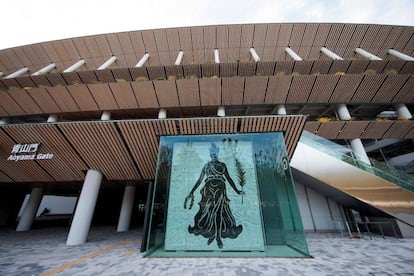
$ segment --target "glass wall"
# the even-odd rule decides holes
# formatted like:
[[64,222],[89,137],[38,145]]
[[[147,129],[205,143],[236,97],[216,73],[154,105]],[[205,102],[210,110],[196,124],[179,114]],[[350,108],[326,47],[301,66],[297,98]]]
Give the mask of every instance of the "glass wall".
[[191,256],[302,257],[309,256],[293,184],[282,132],[272,133],[173,136],[161,136],[158,158],[147,250],[147,256]]

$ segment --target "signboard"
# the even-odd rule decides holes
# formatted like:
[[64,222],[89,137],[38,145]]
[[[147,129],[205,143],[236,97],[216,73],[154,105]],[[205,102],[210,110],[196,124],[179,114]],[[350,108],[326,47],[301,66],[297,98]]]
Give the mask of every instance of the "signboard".
[[16,161],[14,162],[25,160],[46,160],[54,158],[52,153],[39,153],[39,148],[41,144],[39,143],[29,143],[27,144],[17,144],[13,145],[10,156],[6,159],[9,161]]

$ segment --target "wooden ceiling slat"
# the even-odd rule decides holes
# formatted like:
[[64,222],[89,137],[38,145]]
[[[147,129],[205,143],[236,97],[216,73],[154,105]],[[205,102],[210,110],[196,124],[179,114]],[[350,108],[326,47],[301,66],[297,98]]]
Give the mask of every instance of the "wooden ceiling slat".
[[275,103],[285,103],[288,93],[292,80],[292,76],[271,76],[270,75],[266,94],[265,101],[265,102],[270,104]]
[[93,97],[100,110],[118,110],[119,108],[114,96],[111,91],[108,84],[104,83],[101,83],[97,84],[93,84],[87,85],[87,86]]
[[347,122],[343,121],[338,121],[340,122],[329,122],[323,123],[320,125],[318,130],[317,135],[324,137],[328,139],[337,139],[338,135],[345,124]]
[[187,64],[183,65],[184,76],[188,78],[192,78],[197,77],[195,78],[199,78],[203,77],[201,75],[200,65],[198,64]]
[[343,127],[338,135],[338,139],[353,139],[361,136],[369,124],[369,122],[367,121],[347,121]]
[[243,104],[263,104],[265,99],[266,92],[268,80],[268,77],[264,76],[257,76],[255,77],[246,77],[245,88],[243,100]]
[[341,36],[341,34],[345,24],[332,24],[332,26],[330,30],[325,43],[326,47],[334,49],[338,43],[338,40]]
[[152,80],[158,80],[156,79],[165,80],[166,78],[166,73],[163,66],[152,66],[147,68],[148,72],[149,79]]
[[[158,101],[159,101],[160,107],[174,107],[179,106],[179,103],[177,89],[175,81],[164,80],[162,81],[155,81],[153,82]],[[147,93],[146,90],[145,93]]]
[[288,60],[290,61],[286,61],[280,60],[282,61],[277,61],[276,64],[274,72],[275,75],[290,75],[293,71],[294,61]]
[[244,63],[239,63],[238,68],[238,76],[254,76],[256,71],[256,63],[252,62],[242,62]]
[[82,71],[78,72],[78,73],[80,80],[81,78],[82,83],[90,84],[92,83],[96,83],[98,80],[95,74],[94,75],[94,71]]
[[256,74],[259,75],[272,75],[274,74],[274,70],[275,68],[276,62],[270,61],[265,61],[263,62],[259,62],[257,63]]
[[231,78],[223,78],[222,81],[222,96],[223,104],[226,105],[241,105],[243,102],[243,97],[245,78],[233,77],[229,77]]
[[115,80],[112,73],[112,70],[106,69],[108,70],[98,70],[94,71],[96,76],[97,76],[98,81],[105,82],[115,82]]
[[349,74],[362,74],[366,70],[368,65],[370,61],[368,60],[357,60],[351,62],[348,68],[348,70],[341,70]]
[[225,64],[220,64],[220,76],[223,77],[230,77],[237,76],[237,63],[223,63]]
[[316,121],[308,121],[307,123],[306,121],[305,127],[304,129],[312,133],[317,133],[317,129],[318,130],[321,123]]
[[22,76],[24,77],[20,77],[16,78],[17,83],[21,86],[19,87],[26,88],[31,88],[35,86],[36,86],[36,85],[29,76]]

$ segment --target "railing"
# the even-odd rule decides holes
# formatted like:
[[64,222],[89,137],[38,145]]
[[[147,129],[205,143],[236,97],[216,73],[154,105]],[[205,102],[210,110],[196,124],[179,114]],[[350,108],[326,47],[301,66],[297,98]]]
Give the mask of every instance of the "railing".
[[333,142],[329,140],[311,133],[304,130],[299,142],[303,143],[321,151],[329,155],[345,162],[377,176],[403,188],[412,192],[414,192],[414,177],[402,171],[392,167],[390,167],[374,159],[370,159],[371,164],[361,161],[363,158],[359,157],[358,154],[346,147]]

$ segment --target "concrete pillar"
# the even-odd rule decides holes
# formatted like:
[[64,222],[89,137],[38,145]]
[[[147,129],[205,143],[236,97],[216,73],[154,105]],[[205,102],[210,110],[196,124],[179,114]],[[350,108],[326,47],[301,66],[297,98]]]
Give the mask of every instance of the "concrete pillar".
[[329,57],[334,60],[342,60],[344,59],[335,53],[331,51],[325,47],[321,47],[321,50],[320,51]]
[[176,59],[175,64],[176,65],[180,65],[183,57],[183,52],[184,51],[180,50]]
[[217,110],[217,116],[222,117],[226,116],[225,111],[225,107],[223,106],[219,106]]
[[218,63],[216,64],[220,63],[219,52],[220,51],[216,48],[215,50],[214,48],[214,57],[215,63]]
[[129,185],[125,187],[121,209],[117,228],[117,232],[121,232],[128,231],[129,229],[133,207],[134,200],[135,196],[136,187],[132,185]]
[[58,116],[53,114],[50,114],[47,120],[48,123],[53,123],[58,121]]
[[[365,163],[370,164],[369,158],[362,143],[361,139],[358,138],[350,140],[352,151],[356,153],[359,160]],[[345,104],[337,104],[335,107],[337,112],[340,119],[346,121],[351,120],[351,116],[347,107]]]
[[136,67],[143,67],[143,66],[147,61],[149,58],[149,53],[145,53],[144,55],[135,66]]
[[285,51],[294,61],[302,61],[302,58],[297,54],[289,47],[287,47],[286,46]]
[[0,118],[0,125],[5,125],[9,123],[7,122],[9,122],[7,118]]
[[104,121],[112,119],[111,118],[111,113],[108,111],[104,111],[102,114],[100,119]]
[[167,110],[163,108],[161,108],[158,113],[158,119],[163,119],[167,118]]
[[286,106],[281,104],[277,106],[277,114],[280,115],[286,115],[287,113],[287,112],[285,107]]
[[6,79],[15,78],[24,74],[30,70],[26,67],[23,68],[18,70],[13,73],[8,75],[5,77],[4,78]]
[[344,104],[337,104],[335,107],[340,119],[343,120],[347,120],[345,121],[351,120],[351,116],[346,105]]
[[96,170],[89,169],[87,172],[82,189],[75,212],[68,236],[66,243],[68,245],[77,245],[86,242],[88,234],[92,220],[95,207],[99,191],[103,176],[101,172]]
[[32,76],[36,76],[40,75],[45,74],[51,70],[55,68],[56,68],[56,64],[54,63],[52,63],[44,67],[32,74]]
[[408,119],[412,119],[413,117],[411,113],[405,104],[394,104],[394,108],[396,109],[399,116]]
[[116,56],[112,56],[100,66],[96,69],[99,70],[103,70],[107,68],[111,65],[117,60]]
[[23,211],[17,227],[15,231],[26,231],[30,230],[31,227],[42,199],[44,191],[44,189],[40,187],[36,187],[32,189],[31,194]]
[[251,55],[255,62],[259,62],[260,60],[260,58],[256,52],[254,48],[249,48],[249,51]]
[[86,63],[85,60],[82,59],[80,60],[74,64],[63,71],[63,73],[73,72],[80,68],[82,66]]
[[367,164],[371,164],[368,156],[362,143],[361,139],[357,138],[355,139],[350,140],[352,151],[356,153],[357,155],[357,159]]
[[414,57],[412,57],[403,53],[397,51],[393,49],[389,49],[388,52],[390,54],[403,60],[408,61],[414,61]]
[[366,58],[370,60],[383,60],[377,56],[375,56],[375,55],[368,52],[360,48],[356,48],[355,51],[357,53]]

